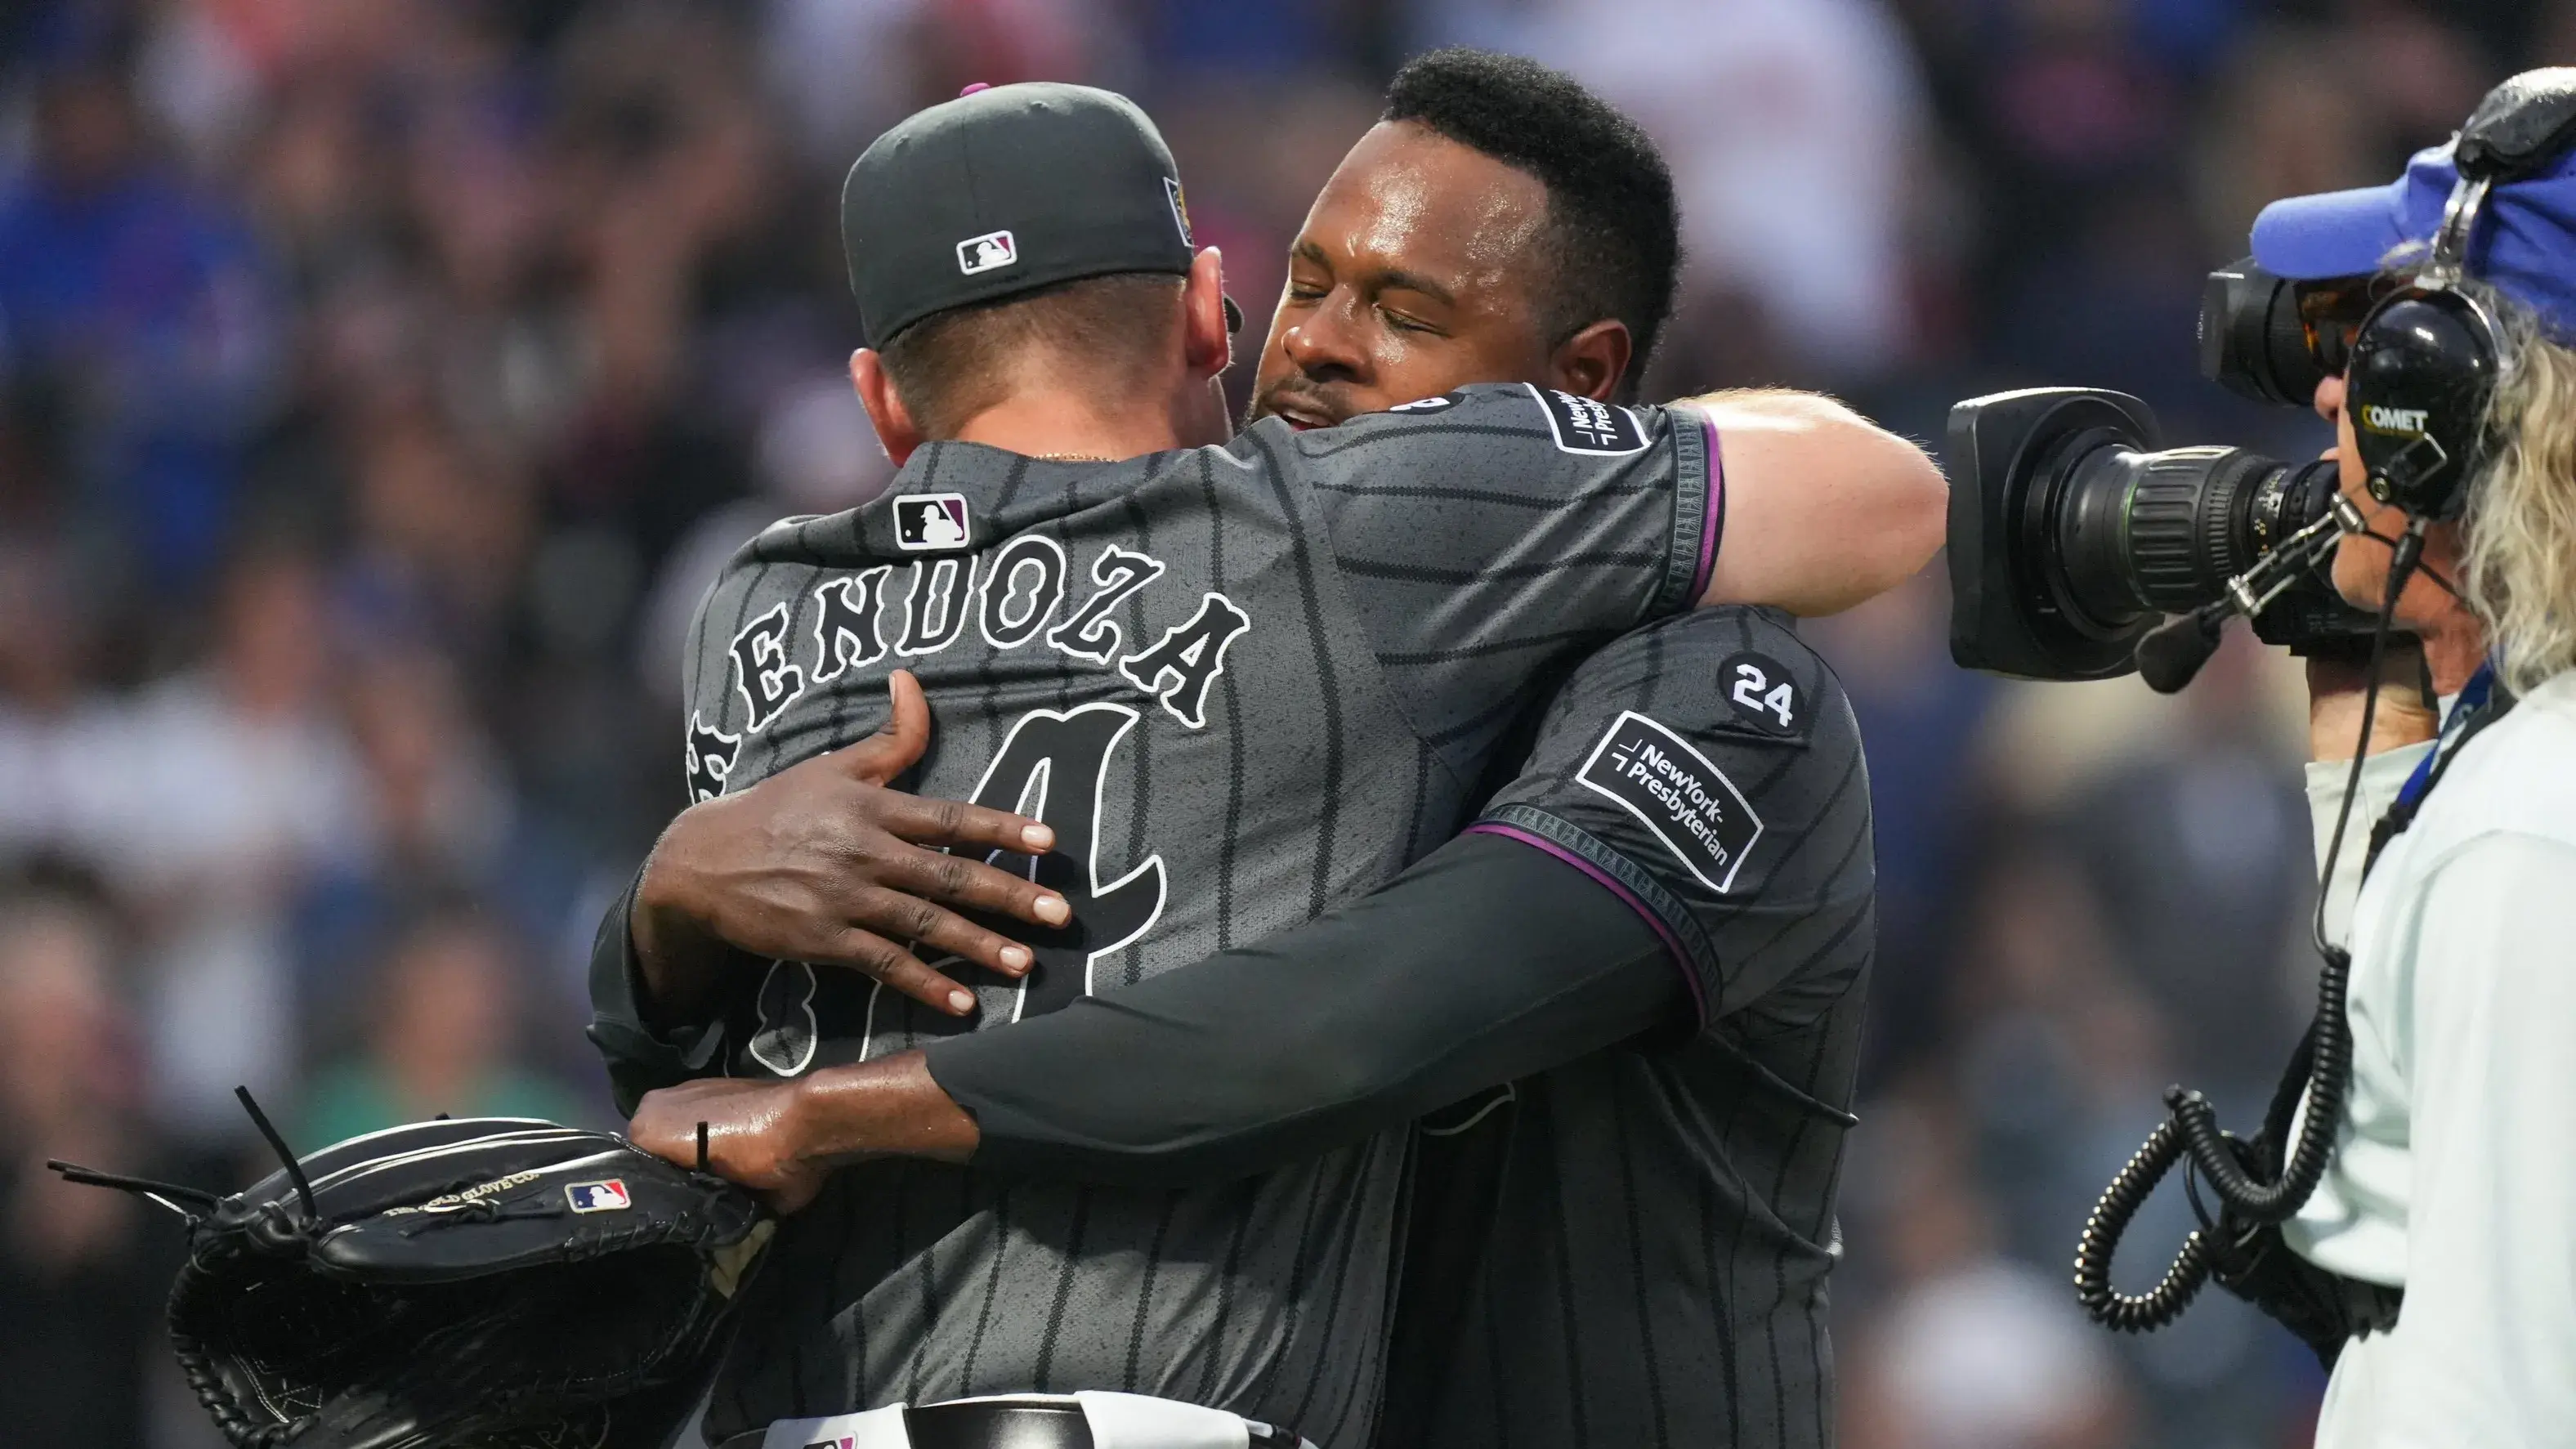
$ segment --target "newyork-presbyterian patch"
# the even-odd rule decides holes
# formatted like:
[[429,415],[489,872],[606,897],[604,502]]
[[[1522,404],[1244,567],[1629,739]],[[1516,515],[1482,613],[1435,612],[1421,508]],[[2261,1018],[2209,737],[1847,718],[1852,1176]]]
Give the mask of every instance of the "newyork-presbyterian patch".
[[1629,811],[1702,883],[1720,894],[1728,891],[1744,860],[1762,833],[1763,825],[1734,784],[1703,755],[1671,730],[1632,710],[1619,715],[1578,773],[1579,782]]
[[1641,452],[1647,445],[1646,429],[1637,415],[1626,408],[1567,393],[1526,385],[1548,419],[1558,449],[1568,453],[1615,456]]

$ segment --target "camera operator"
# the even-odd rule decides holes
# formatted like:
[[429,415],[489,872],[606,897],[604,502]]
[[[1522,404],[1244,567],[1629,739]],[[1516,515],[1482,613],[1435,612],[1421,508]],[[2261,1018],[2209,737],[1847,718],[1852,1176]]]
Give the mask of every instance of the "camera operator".
[[[2350,913],[2350,1088],[2321,1180],[2280,1236],[2301,1259],[2333,1275],[2390,1290],[2338,1357],[2317,1433],[2320,1446],[2576,1444],[2576,1084],[2564,1027],[2576,1018],[2576,956],[2566,916],[2576,894],[2576,277],[2576,69],[2517,76],[2489,96],[2453,145],[2419,154],[2393,186],[2276,202],[2255,223],[2255,261],[2314,294],[2372,273],[2364,316],[2307,308],[2346,369],[2318,385],[2313,406],[2336,426],[2338,480],[2353,508],[2331,570],[2339,592],[2420,638],[2434,690],[2449,700],[2435,743],[2359,767],[2311,766],[2322,836],[2357,778],[2356,815],[2381,806]],[[2311,667],[2313,738],[2320,763],[2423,739],[2428,719],[2363,732],[2398,701],[2343,669]]]
[[[2156,448],[2154,415],[2133,397],[2083,388],[2033,388],[1960,402],[1950,415],[1952,654],[1961,665],[2038,679],[2081,680],[2135,671],[2166,693],[2187,686],[2233,616],[2311,660],[2314,807],[2321,863],[2318,1010],[2256,1134],[2227,1133],[2203,1094],[2171,1088],[2168,1117],[2103,1192],[2074,1253],[2078,1301],[2104,1326],[2135,1333],[2169,1325],[2213,1279],[2296,1332],[2333,1371],[2316,1441],[2323,1446],[2576,1445],[2576,1058],[2560,1028],[2576,1016],[2576,956],[2563,923],[2576,897],[2576,69],[2550,69],[2497,86],[2448,145],[2418,154],[2391,186],[2282,200],[2256,220],[2253,257],[2212,274],[2200,324],[2203,371],[2249,399],[2313,408],[2337,427],[2337,447],[2305,466],[2222,447]],[[2200,1225],[2147,1293],[2115,1289],[2111,1268],[2127,1226],[2176,1165]]]

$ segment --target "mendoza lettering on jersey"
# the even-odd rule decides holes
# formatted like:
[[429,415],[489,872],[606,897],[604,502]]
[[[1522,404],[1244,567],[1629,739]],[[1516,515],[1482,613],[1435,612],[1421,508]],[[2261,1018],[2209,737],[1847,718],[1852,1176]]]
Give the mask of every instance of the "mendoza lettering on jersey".
[[[811,590],[811,654],[793,633],[790,604],[781,601],[744,626],[728,644],[733,688],[746,707],[744,731],[730,734],[692,712],[685,745],[692,799],[704,801],[722,793],[745,736],[765,733],[806,690],[893,654],[909,659],[936,656],[965,636],[970,621],[988,646],[1008,652],[1039,641],[1070,658],[1117,675],[1189,730],[1202,730],[1209,688],[1223,672],[1227,651],[1252,623],[1247,613],[1220,591],[1203,592],[1194,611],[1149,643],[1127,641],[1112,612],[1167,572],[1162,560],[1115,545],[1105,546],[1084,571],[1092,587],[1086,598],[1050,628],[1070,597],[1071,566],[1060,542],[1029,532],[982,556],[926,558],[904,565],[900,587],[892,581],[898,565],[882,564],[826,580]],[[889,622],[889,596],[900,595],[900,620]]]

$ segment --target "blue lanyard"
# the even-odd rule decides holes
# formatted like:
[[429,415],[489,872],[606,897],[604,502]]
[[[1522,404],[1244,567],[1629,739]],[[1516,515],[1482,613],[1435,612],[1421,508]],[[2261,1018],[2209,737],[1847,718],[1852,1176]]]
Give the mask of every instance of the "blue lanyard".
[[2485,661],[2462,688],[2448,717],[2444,720],[2434,746],[2417,765],[2400,788],[2396,803],[2410,815],[2429,791],[2437,764],[2447,751],[2456,748],[2463,728],[2488,702],[2495,680],[2494,665]]

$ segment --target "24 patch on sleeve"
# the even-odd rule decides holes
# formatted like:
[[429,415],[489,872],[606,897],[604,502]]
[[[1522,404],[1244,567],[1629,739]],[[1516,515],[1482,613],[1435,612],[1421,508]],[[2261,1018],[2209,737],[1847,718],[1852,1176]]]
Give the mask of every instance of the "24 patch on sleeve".
[[1752,652],[1740,652],[1728,657],[1719,665],[1719,689],[1737,719],[1767,733],[1784,737],[1800,735],[1807,729],[1807,698],[1797,687],[1788,667],[1768,656]]
[[1582,785],[1618,804],[1645,825],[1697,879],[1712,890],[1725,894],[1764,827],[1735,785],[1702,754],[1666,727],[1631,710],[1618,716],[1577,775]]

